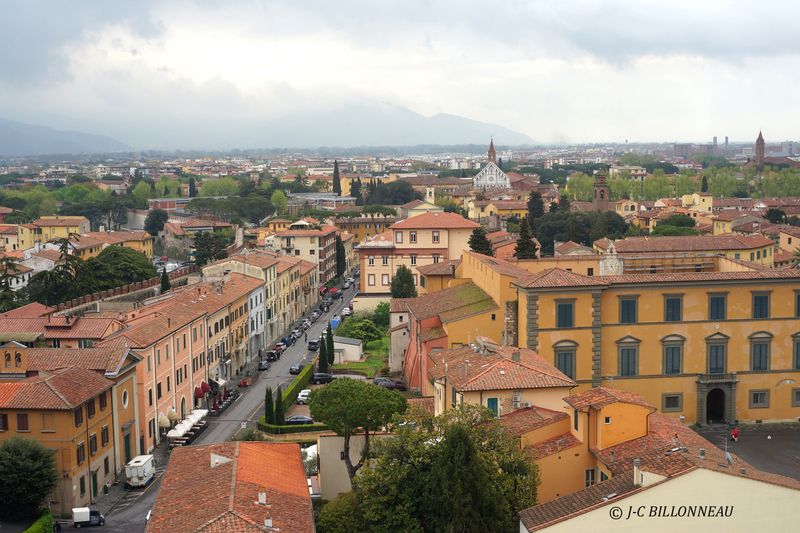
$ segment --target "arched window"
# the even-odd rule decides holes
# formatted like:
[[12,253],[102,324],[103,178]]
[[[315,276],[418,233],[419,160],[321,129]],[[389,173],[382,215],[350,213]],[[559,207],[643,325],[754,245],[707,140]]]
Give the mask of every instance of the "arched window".
[[19,368],[20,367],[22,366],[22,358],[21,353],[17,352],[16,351],[15,358],[15,367]]
[[5,355],[5,366],[6,368],[10,368],[11,366],[11,354],[8,352],[6,352]]
[[571,379],[575,379],[576,375],[576,354],[578,345],[576,342],[568,340],[563,340],[553,345],[554,353],[554,365],[563,373]]

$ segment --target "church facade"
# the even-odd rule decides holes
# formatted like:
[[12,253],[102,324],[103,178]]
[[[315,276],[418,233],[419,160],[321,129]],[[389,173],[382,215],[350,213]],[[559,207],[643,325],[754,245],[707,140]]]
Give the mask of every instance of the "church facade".
[[496,163],[496,152],[492,139],[488,151],[488,164],[478,173],[473,177],[473,187],[476,189],[499,188],[510,188],[511,186],[509,177],[503,171]]

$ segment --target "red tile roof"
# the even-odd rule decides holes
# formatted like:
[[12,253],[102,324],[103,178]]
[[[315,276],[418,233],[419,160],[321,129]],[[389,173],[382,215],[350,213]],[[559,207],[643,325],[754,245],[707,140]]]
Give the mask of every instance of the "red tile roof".
[[442,212],[429,212],[423,214],[399,221],[390,226],[391,230],[398,229],[473,229],[481,226],[478,223],[467,219],[456,213]]
[[462,260],[460,259],[453,259],[415,267],[420,274],[427,276],[452,276],[455,274],[455,270]]
[[44,258],[51,261],[55,263],[62,261],[61,255],[59,251],[54,249],[48,249],[44,249],[37,252],[32,255]]
[[578,439],[569,431],[525,447],[525,451],[529,453],[531,457],[535,460],[550,456],[568,449],[582,445],[582,442]]
[[520,437],[529,432],[569,417],[565,412],[552,410],[537,406],[531,407],[517,409],[509,413],[501,415],[498,420],[500,425],[510,434],[516,437]]
[[102,392],[111,388],[113,382],[94,371],[82,368],[63,368],[18,381],[10,382],[0,382],[0,408],[11,409],[71,410]]
[[517,280],[514,285],[524,288],[549,288],[572,287],[597,287],[607,285],[606,278],[599,278],[586,276],[567,271],[559,268],[549,268],[536,273],[530,274]]
[[29,371],[50,371],[58,369],[74,367],[112,374],[119,372],[125,365],[126,361],[136,362],[140,360],[139,356],[133,354],[126,349],[117,347],[94,347],[92,348],[64,349],[60,348],[34,348],[26,349]]
[[424,295],[420,297],[407,299],[406,304],[410,312],[419,320],[432,317],[438,315],[442,322],[449,322],[492,309],[496,310],[497,306],[490,296],[473,283],[470,282],[436,292],[434,298],[429,295]]
[[434,401],[434,397],[421,397],[419,398],[408,398],[407,402],[409,406],[417,406],[424,410],[430,414],[434,414],[435,410]]
[[753,236],[727,235],[707,236],[703,235],[699,236],[674,236],[652,237],[632,237],[614,242],[617,253],[648,253],[706,251],[747,250],[774,245],[773,241],[765,237],[758,235]]
[[488,268],[502,275],[508,276],[516,278],[521,278],[530,276],[530,272],[524,269],[519,267],[514,263],[505,259],[492,257],[477,253],[470,250],[464,250],[462,257],[466,255],[480,262]]
[[46,316],[55,311],[55,308],[50,307],[37,302],[33,302],[1,314],[0,313],[0,318],[38,318]]
[[[264,531],[265,519],[271,519],[273,529],[286,533],[310,533],[314,531],[313,511],[299,445],[291,443],[233,442],[229,443],[179,448],[173,452],[146,530],[153,533],[168,533],[183,531],[232,533]],[[266,505],[258,504],[259,493],[266,493]]]
[[618,402],[643,406],[655,410],[643,397],[636,393],[602,387],[595,387],[577,394],[569,396],[563,399],[575,409],[582,409],[588,407],[592,407],[596,409]]

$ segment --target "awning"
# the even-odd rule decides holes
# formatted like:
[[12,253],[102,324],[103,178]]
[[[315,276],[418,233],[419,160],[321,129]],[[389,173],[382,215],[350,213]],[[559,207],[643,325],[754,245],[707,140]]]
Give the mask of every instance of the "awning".
[[339,291],[340,290],[336,287],[333,287],[327,292],[331,293],[335,293]]
[[210,392],[211,392],[211,388],[207,382],[203,381],[201,385],[201,389],[204,395]]
[[203,392],[201,387],[199,386],[197,387],[196,387],[194,391],[194,395],[195,399],[199,399],[202,398],[204,393]]
[[220,388],[225,386],[226,382],[226,380],[220,378],[220,379],[217,380],[217,383]]
[[169,431],[166,436],[169,438],[179,438],[183,437],[186,431],[183,427],[179,425]]
[[208,414],[208,410],[206,409],[195,409],[191,411],[191,413],[196,415],[201,419],[205,418]]
[[225,360],[224,359],[223,364],[227,364],[226,365],[231,363],[231,359],[229,358]]

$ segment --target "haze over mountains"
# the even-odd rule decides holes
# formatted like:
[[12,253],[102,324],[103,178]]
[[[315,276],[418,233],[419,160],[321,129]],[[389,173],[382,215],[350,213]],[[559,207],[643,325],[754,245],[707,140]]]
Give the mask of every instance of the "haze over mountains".
[[[108,129],[115,137],[77,131],[64,131],[0,118],[0,156],[106,153],[140,150],[229,150],[234,149],[392,146],[486,144],[491,136],[504,145],[534,144],[533,140],[526,135],[495,124],[486,123],[451,114],[438,114],[426,117],[401,106],[379,105],[351,105],[323,112],[294,114],[268,120],[236,121],[209,120],[199,117],[175,123],[159,124],[144,130],[140,127],[124,128],[119,124],[109,125]],[[147,131],[146,136],[135,132]]]

